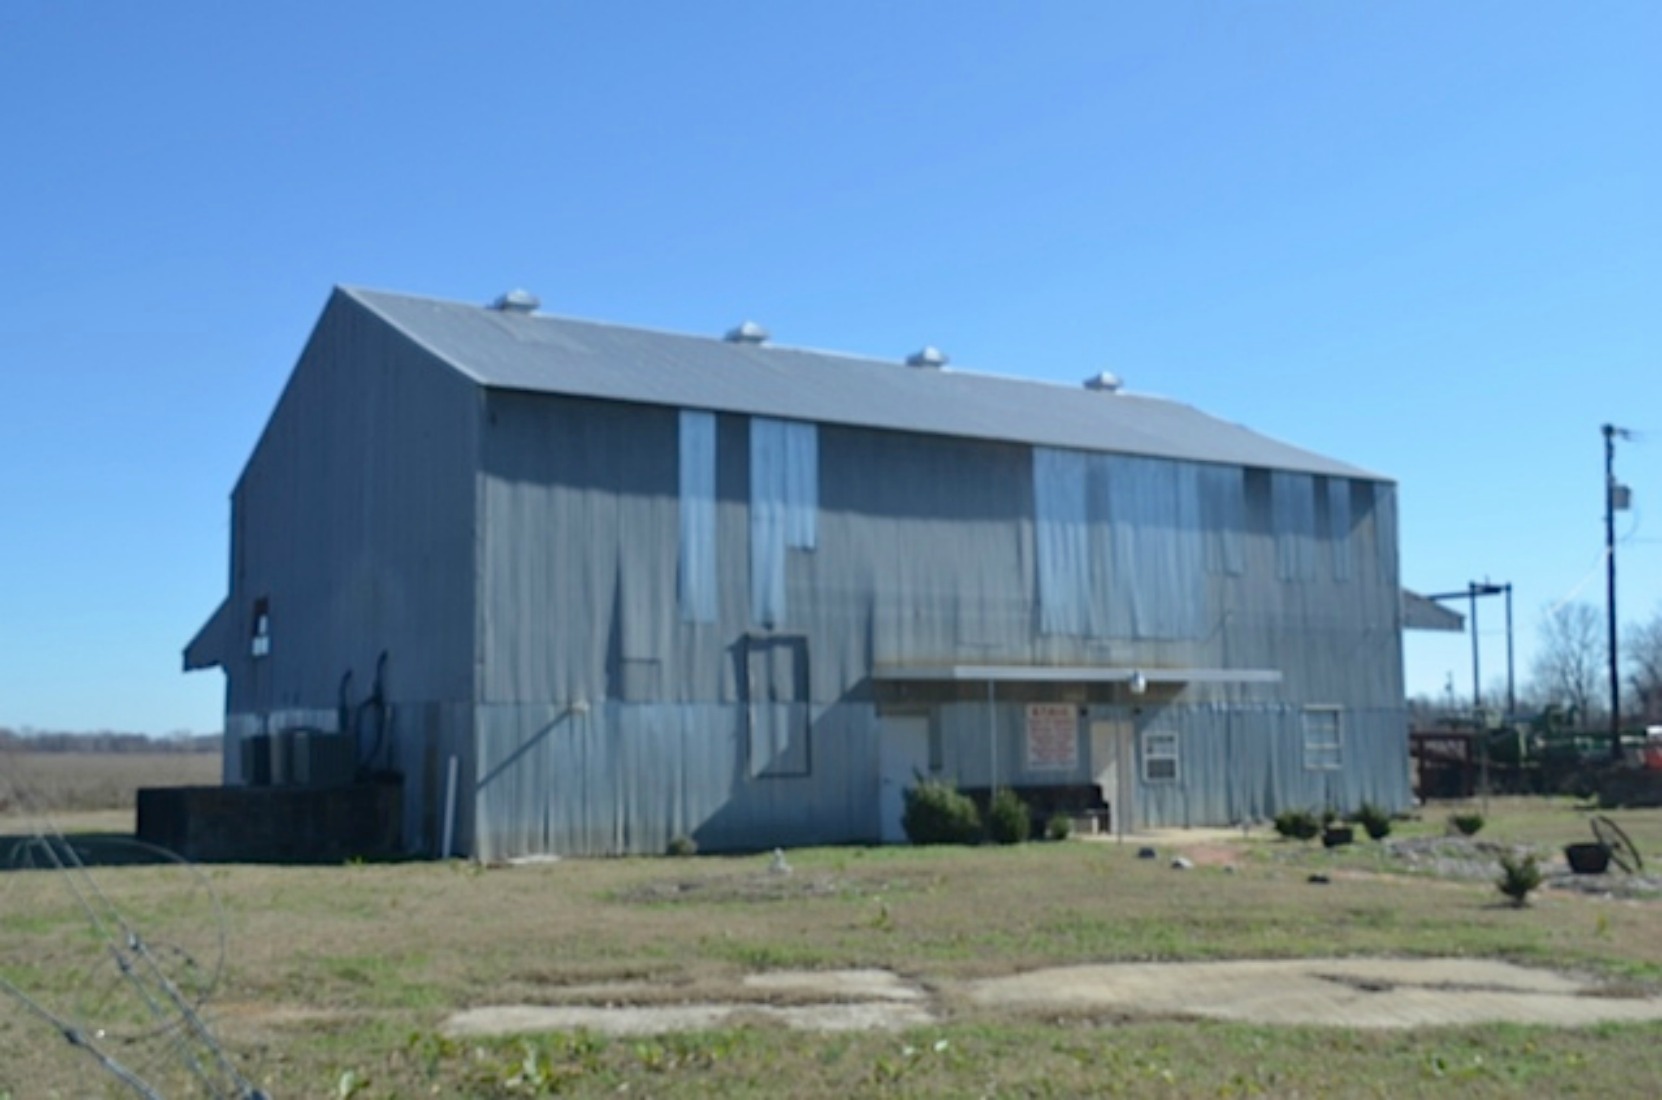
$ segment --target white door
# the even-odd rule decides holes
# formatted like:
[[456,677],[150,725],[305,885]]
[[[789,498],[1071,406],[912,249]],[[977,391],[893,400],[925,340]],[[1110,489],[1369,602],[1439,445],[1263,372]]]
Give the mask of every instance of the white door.
[[1091,722],[1091,766],[1097,783],[1110,807],[1110,832],[1119,836],[1136,829],[1133,793],[1136,762],[1134,748],[1132,723],[1123,719]]
[[929,756],[928,752],[929,720],[926,715],[883,717],[879,733],[879,791],[880,837],[884,843],[905,843],[907,839],[902,823],[905,791],[916,784],[918,777],[929,775]]

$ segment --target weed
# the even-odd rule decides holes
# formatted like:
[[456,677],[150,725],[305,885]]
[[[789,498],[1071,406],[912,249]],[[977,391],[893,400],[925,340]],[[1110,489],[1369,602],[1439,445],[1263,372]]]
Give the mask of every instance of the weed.
[[1513,853],[1502,854],[1500,862],[1502,872],[1497,882],[1497,888],[1510,899],[1513,905],[1520,908],[1528,905],[1528,895],[1541,885],[1542,875],[1534,855],[1524,855],[1520,857]]

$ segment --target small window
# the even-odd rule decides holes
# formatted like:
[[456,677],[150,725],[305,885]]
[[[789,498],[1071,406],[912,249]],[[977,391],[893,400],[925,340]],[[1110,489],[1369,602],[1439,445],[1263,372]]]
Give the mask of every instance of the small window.
[[250,652],[252,657],[259,658],[269,655],[270,650],[270,623],[268,598],[260,597],[254,602],[251,622],[250,643]]
[[1335,706],[1315,706],[1306,708],[1303,717],[1303,744],[1304,766],[1306,770],[1339,770],[1342,766],[1342,710]]
[[1146,732],[1142,739],[1143,781],[1151,783],[1174,783],[1179,779],[1178,736],[1174,732]]

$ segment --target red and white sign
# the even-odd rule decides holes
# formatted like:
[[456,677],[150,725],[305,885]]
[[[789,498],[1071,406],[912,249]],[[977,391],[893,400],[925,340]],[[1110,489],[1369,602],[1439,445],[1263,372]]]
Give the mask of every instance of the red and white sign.
[[1078,763],[1078,710],[1073,704],[1029,704],[1026,713],[1026,766],[1028,770],[1074,770]]

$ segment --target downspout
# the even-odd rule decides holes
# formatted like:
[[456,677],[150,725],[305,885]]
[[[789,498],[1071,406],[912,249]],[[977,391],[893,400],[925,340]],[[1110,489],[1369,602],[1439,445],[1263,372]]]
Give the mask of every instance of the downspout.
[[989,784],[989,808],[991,804],[991,800],[996,792],[998,776],[996,741],[996,708],[995,681],[989,677],[987,684],[990,777]]

